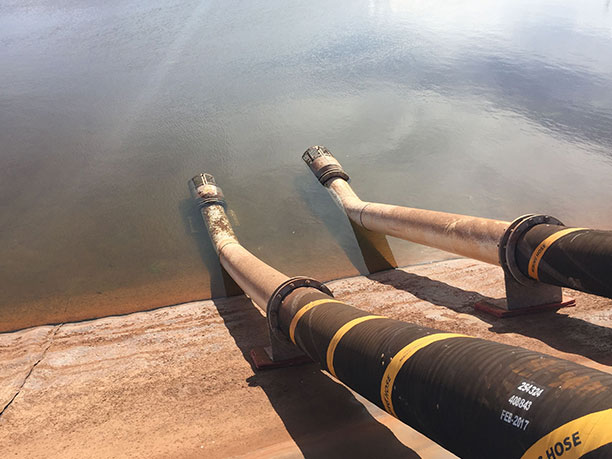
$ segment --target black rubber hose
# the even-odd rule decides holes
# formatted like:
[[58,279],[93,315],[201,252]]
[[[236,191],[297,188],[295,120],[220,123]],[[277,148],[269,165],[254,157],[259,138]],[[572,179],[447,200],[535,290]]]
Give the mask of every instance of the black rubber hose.
[[432,329],[369,314],[311,289],[300,289],[305,292],[288,298],[279,312],[281,330],[315,361],[355,391],[462,458],[553,458],[571,457],[612,458],[612,375],[539,353],[467,336],[445,333]]
[[527,276],[545,283],[571,288],[607,297],[612,299],[612,231],[605,231],[564,227],[554,225],[543,224],[535,226],[527,231],[517,244],[516,257],[519,269]]

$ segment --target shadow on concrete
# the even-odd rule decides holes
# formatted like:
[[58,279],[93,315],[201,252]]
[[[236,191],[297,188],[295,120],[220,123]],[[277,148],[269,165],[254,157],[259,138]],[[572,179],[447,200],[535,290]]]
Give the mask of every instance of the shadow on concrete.
[[[374,457],[397,458],[419,458],[420,456],[400,442],[390,430],[376,420],[348,389],[336,383],[322,372],[316,363],[270,370],[254,370],[254,375],[247,379],[250,386],[260,387],[265,393],[284,424],[287,430],[305,458],[330,458],[347,457],[370,458]],[[246,360],[253,365],[249,354],[252,348],[267,345],[267,323],[255,305],[246,298],[239,303],[222,300],[213,300],[229,332]]]
[[473,309],[474,303],[481,301],[490,301],[494,299],[472,291],[467,291],[440,281],[400,270],[392,270],[368,276],[371,280],[403,290],[421,299],[439,306],[446,307],[454,311],[473,315],[490,324],[490,331],[501,334],[506,333],[515,333],[537,339],[558,350],[563,352],[581,355],[601,364],[612,366],[612,329],[587,322],[581,319],[570,317],[561,310],[501,319]]

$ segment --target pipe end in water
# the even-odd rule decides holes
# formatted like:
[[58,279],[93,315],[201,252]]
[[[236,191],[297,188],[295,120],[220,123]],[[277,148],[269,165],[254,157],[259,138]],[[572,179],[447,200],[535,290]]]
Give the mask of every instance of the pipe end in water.
[[225,205],[225,201],[223,193],[220,187],[217,186],[214,178],[211,174],[201,173],[189,180],[188,184],[193,198],[194,198],[200,208],[208,205],[217,204]]
[[322,146],[312,146],[303,153],[302,158],[320,182],[320,183],[324,185],[332,178],[339,177],[349,182],[349,176],[344,171],[340,164],[326,147]]

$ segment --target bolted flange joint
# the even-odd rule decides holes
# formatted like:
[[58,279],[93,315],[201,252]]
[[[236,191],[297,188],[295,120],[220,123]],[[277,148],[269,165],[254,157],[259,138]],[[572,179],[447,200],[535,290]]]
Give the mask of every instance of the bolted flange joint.
[[518,242],[525,233],[531,228],[540,224],[546,224],[564,226],[557,218],[547,215],[527,214],[515,219],[510,225],[502,237],[499,244],[499,261],[504,271],[521,284],[525,286],[534,286],[541,285],[536,281],[531,279],[522,273],[519,268],[516,259],[516,250]]
[[226,203],[221,188],[217,186],[214,178],[211,174],[201,173],[189,180],[189,186],[192,196],[196,201],[200,209],[208,205],[219,204],[225,207]]
[[279,325],[279,309],[283,301],[290,293],[299,288],[306,287],[314,288],[329,296],[334,297],[330,289],[317,280],[307,277],[298,276],[289,279],[278,286],[267,303],[266,312],[270,332],[282,341],[286,341],[292,344],[286,336],[282,332]]
[[302,156],[303,160],[310,168],[322,185],[323,185],[332,178],[337,177],[349,181],[349,176],[344,171],[340,164],[326,147],[322,146],[312,146],[306,150]]

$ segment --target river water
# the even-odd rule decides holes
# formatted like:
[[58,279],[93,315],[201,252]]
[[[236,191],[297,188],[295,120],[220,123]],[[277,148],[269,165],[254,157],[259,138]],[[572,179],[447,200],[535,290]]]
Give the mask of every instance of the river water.
[[[612,14],[609,0],[571,2],[564,0],[440,1],[164,1],[1,0],[0,13],[0,331],[134,311],[227,293],[217,259],[189,196],[187,180],[200,171],[212,173],[225,192],[238,235],[247,248],[288,275],[309,275],[324,280],[369,271],[349,222],[299,158],[310,144],[326,145],[342,163],[362,199],[510,220],[526,213],[550,213],[570,225],[612,229]],[[390,239],[391,251],[400,265],[441,259],[452,255]]]

